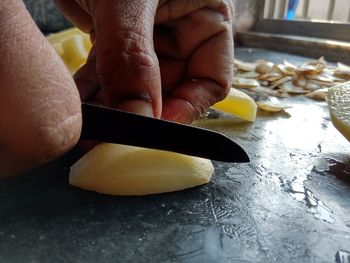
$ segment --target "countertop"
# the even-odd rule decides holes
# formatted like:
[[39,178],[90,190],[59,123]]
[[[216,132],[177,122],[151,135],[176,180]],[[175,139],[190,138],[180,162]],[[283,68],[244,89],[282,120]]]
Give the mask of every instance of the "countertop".
[[[81,190],[68,185],[67,170],[50,167],[39,169],[16,178],[0,181],[0,262],[202,262],[350,262],[350,143],[332,126],[326,102],[319,102],[300,96],[287,99],[286,103],[293,107],[280,114],[260,114],[254,123],[240,122],[234,119],[198,121],[197,125],[219,131],[233,138],[246,149],[251,159],[249,164],[233,164],[214,162],[215,174],[211,182],[204,186],[178,192],[141,197],[114,197]],[[276,52],[243,48],[237,48],[235,57],[248,61],[262,58],[278,62],[286,58],[291,62],[298,64],[309,59]]]

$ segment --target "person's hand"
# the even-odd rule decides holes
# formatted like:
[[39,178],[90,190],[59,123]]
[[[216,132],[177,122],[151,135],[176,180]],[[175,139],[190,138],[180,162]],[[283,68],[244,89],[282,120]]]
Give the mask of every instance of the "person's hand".
[[76,73],[75,78],[82,100],[90,101],[141,114],[186,123],[190,122],[206,110],[209,106],[222,99],[227,94],[233,71],[232,0],[201,0],[197,1],[173,0],[74,0],[55,0],[56,4],[75,25],[84,31],[90,33],[93,44],[87,63]]
[[0,178],[20,173],[60,156],[72,148],[78,141],[81,129],[81,105],[78,91],[73,79],[64,64],[55,51],[50,45],[35,24],[22,1],[14,0],[0,1],[0,79],[1,83],[0,92]]

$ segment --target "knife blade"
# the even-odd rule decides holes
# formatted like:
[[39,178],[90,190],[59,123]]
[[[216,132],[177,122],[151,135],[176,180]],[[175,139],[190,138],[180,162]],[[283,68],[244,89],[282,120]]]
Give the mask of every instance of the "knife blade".
[[129,145],[155,149],[164,150],[225,162],[249,162],[249,158],[246,152],[239,145],[229,138],[220,133],[201,128],[180,124],[173,122],[146,117],[139,115],[118,110],[90,104],[82,103],[83,126],[82,127],[81,139]]

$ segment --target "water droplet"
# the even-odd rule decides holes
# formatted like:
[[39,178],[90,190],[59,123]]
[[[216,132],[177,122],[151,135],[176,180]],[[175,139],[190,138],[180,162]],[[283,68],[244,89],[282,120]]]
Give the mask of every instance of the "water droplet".
[[332,210],[328,207],[320,200],[314,196],[312,192],[308,190],[306,190],[306,203],[309,208],[309,211],[314,214],[315,217],[323,221],[334,224],[333,223],[335,222],[335,217]]
[[166,214],[169,215],[171,215],[173,212],[173,210],[169,209],[171,210],[168,210]]
[[314,196],[314,195],[310,190],[305,187],[305,181],[298,178],[294,178],[293,182],[288,182],[285,190],[289,191],[293,197],[295,199],[300,202],[304,202],[309,210],[306,211],[310,212],[318,219],[328,223],[335,223],[335,217],[333,211],[329,207],[324,204],[324,202]]

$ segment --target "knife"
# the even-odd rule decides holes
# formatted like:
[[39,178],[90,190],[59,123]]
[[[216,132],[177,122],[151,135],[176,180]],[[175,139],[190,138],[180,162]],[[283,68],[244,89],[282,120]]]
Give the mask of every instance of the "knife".
[[177,123],[143,116],[118,110],[90,104],[82,103],[83,126],[82,127],[81,139],[121,144],[164,150],[225,162],[249,162],[249,158],[247,154],[239,145],[229,138],[220,133],[201,128],[194,127]]

